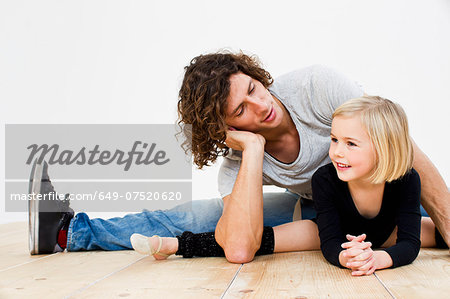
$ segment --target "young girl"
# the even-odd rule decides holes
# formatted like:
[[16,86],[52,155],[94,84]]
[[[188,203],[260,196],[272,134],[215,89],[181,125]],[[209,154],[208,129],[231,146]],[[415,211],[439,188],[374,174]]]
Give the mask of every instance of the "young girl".
[[[265,227],[262,235],[261,246],[256,255],[279,252],[321,249],[325,258],[334,265],[351,269],[353,275],[368,275],[379,269],[401,266],[412,262],[417,257],[420,247],[446,246],[429,217],[421,219],[420,210],[420,179],[418,173],[412,168],[413,158],[413,148],[409,135],[406,115],[400,106],[388,100],[377,97],[364,96],[349,101],[340,106],[333,114],[329,155],[332,162],[318,169],[312,177],[312,189],[317,218],[312,220],[302,220],[275,227]],[[156,259],[164,259],[171,254],[183,255],[184,257],[201,256],[224,256],[224,250],[215,242],[214,233],[194,234],[190,232],[186,232],[175,238],[146,237],[138,234],[133,234],[130,239],[134,249],[143,254],[150,254]],[[382,248],[377,251],[371,248]]]

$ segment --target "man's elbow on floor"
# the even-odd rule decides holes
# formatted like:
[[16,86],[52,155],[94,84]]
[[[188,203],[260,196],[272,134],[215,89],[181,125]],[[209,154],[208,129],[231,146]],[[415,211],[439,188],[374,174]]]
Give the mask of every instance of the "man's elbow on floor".
[[230,250],[225,249],[225,256],[227,260],[231,263],[240,263],[238,264],[251,262],[254,258],[255,254],[255,251],[249,248],[239,248],[235,249],[228,249]]

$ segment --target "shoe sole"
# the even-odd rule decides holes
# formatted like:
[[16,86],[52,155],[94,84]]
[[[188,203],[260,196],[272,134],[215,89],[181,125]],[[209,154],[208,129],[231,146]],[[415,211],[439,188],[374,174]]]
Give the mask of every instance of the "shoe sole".
[[31,255],[39,254],[39,201],[36,197],[37,194],[40,194],[41,186],[41,182],[43,170],[43,164],[38,164],[35,159],[31,173],[30,178],[29,189],[29,193],[31,197],[28,201],[29,223],[28,227],[29,231],[29,251]]

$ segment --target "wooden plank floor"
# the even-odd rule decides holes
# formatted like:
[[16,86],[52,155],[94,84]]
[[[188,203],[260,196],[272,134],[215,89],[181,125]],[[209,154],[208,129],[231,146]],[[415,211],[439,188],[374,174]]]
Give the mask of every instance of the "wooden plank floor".
[[257,257],[253,262],[242,265],[229,263],[223,258],[201,258],[185,259],[178,257],[172,257],[164,261],[155,261],[149,257],[144,257],[132,251],[59,253],[39,256],[28,255],[27,228],[26,223],[0,224],[0,298],[193,298],[366,298],[449,298],[450,290],[450,256],[448,250],[422,249],[418,258],[413,264],[395,269],[377,271],[374,275],[362,277],[352,277],[348,270],[335,267],[326,262],[319,251],[314,251],[278,254]]

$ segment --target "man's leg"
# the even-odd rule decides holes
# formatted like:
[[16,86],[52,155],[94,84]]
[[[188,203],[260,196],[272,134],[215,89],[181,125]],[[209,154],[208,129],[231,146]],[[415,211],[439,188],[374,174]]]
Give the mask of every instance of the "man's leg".
[[[190,231],[194,233],[213,232],[219,219],[222,215],[223,203],[221,199],[211,199],[209,200],[194,200],[191,204],[184,204],[169,210],[147,211],[106,220],[102,219],[91,219],[84,213],[80,213],[70,222],[67,241],[67,247],[68,251],[91,250],[114,250],[131,249],[130,237],[134,232],[147,236],[158,235],[164,237],[173,237],[181,234],[185,231]],[[264,193],[264,226],[275,226],[292,221],[292,215],[298,196],[290,192],[283,192],[279,193]]]

